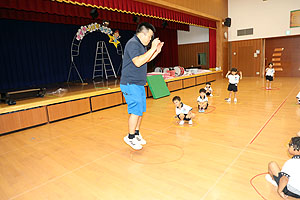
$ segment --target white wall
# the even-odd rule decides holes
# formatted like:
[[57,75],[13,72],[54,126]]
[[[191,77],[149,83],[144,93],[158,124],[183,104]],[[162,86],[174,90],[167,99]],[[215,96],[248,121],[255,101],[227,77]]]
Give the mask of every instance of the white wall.
[[177,32],[178,38],[178,44],[185,44],[198,43],[209,42],[209,29],[207,28],[198,27],[194,26],[190,26],[190,30],[189,32],[185,31],[179,31]]
[[[232,20],[231,26],[229,29],[228,37],[229,41],[243,40],[250,39],[265,38],[272,37],[285,36],[287,30],[291,30],[291,35],[300,35],[300,27],[296,28],[290,28],[290,11],[300,9],[300,0],[269,0],[265,1],[261,0],[228,0],[228,15]],[[238,29],[254,28],[253,35],[245,36],[237,36],[237,31]]]

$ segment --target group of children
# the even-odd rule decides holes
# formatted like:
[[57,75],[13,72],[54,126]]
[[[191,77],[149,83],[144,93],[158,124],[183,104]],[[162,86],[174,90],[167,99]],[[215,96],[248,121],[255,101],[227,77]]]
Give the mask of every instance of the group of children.
[[[180,120],[179,125],[183,125],[186,120],[190,125],[193,124],[192,120],[195,116],[195,115],[192,111],[192,107],[189,106],[184,104],[181,102],[181,98],[179,96],[175,96],[172,100],[174,104],[176,107],[176,117]],[[208,96],[213,96],[212,92],[211,83],[209,82],[207,82],[205,88],[201,88],[199,91],[199,97],[197,98],[198,108],[198,112],[201,113],[205,112],[205,111],[208,107]]]
[[[192,107],[186,105],[181,102],[181,98],[179,96],[175,96],[172,100],[176,107],[176,117],[180,120],[179,125],[183,125],[186,120],[190,125],[193,123],[192,120],[195,116],[195,115],[192,111]],[[237,100],[237,96],[236,94],[238,90],[237,87],[237,83],[238,85],[240,79],[242,79],[242,72],[238,72],[237,68],[233,68],[226,74],[226,78],[230,79],[229,80],[228,90],[229,92],[229,98],[224,99],[228,102],[231,102],[232,91],[234,94],[234,101],[236,104]],[[207,110],[209,104],[208,103],[208,96],[213,97],[211,83],[207,82],[205,87],[200,89],[199,91],[199,95],[197,99],[198,112],[201,113],[205,112],[205,110]]]
[[[178,124],[183,125],[186,120],[190,124],[192,124],[192,120],[195,116],[195,115],[192,111],[192,107],[186,105],[181,102],[181,98],[179,96],[175,96],[172,100],[176,107],[176,115],[180,121]],[[233,92],[234,102],[235,103],[237,103],[237,95],[238,87],[237,87],[239,82],[242,78],[242,72],[237,70],[236,68],[232,68],[226,75],[226,78],[230,79],[229,80],[229,84],[227,89],[229,92],[229,97],[224,100],[227,102],[231,102],[232,94]],[[213,96],[212,92],[211,83],[207,82],[205,88],[201,88],[199,91],[199,97],[197,98],[198,108],[199,113],[203,113],[208,107],[208,96]],[[273,81],[274,77],[275,71],[273,67],[273,63],[269,63],[267,68],[266,69],[266,88],[267,90],[271,90],[271,82]]]
[[[289,196],[297,198],[300,198],[300,131],[297,136],[292,138],[289,144],[288,151],[293,157],[285,163],[281,170],[276,162],[270,162],[268,168],[268,174],[266,177],[267,180],[277,187],[278,187],[277,191],[280,196],[285,199]],[[192,111],[192,107],[189,106],[182,103],[180,96],[175,96],[172,100],[176,107],[176,117],[180,120],[179,124],[183,125],[187,120],[190,125],[193,123],[192,121],[195,115]],[[231,103],[232,91],[234,94],[234,102],[237,103],[237,98],[238,84],[240,79],[242,79],[242,72],[238,72],[237,68],[233,68],[225,75],[229,80],[229,84],[227,89],[229,92],[229,97],[224,100]],[[211,83],[207,82],[205,88],[201,88],[199,91],[199,96],[197,99],[198,106],[198,110],[200,113],[204,112],[208,107],[208,96],[213,96],[212,93]],[[266,89],[269,90],[271,89],[271,83],[274,78],[275,71],[273,67],[273,63],[269,63],[269,64],[266,70]],[[296,96],[300,104],[300,93]]]

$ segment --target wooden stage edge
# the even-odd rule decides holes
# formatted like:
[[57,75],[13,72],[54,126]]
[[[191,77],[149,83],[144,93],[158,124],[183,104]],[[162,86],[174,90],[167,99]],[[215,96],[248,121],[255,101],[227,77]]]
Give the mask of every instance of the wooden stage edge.
[[[68,118],[114,106],[120,105],[125,103],[122,93],[119,87],[88,92],[71,95],[64,97],[26,103],[18,105],[4,107],[0,109],[0,135],[47,123]],[[211,72],[203,73],[194,75],[186,76],[165,80],[170,92],[202,84],[212,81],[218,80],[223,78],[223,71],[213,71]],[[153,97],[147,84],[145,87],[147,97]]]

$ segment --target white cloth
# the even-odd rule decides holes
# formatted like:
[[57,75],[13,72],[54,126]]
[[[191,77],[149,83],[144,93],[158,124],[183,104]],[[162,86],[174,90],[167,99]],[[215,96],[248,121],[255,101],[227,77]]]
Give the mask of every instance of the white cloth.
[[289,175],[289,180],[287,186],[288,189],[294,193],[300,195],[300,158],[293,158],[287,161],[286,161],[282,168],[281,172],[283,172],[288,175]]
[[203,103],[204,102],[208,102],[208,99],[206,95],[205,94],[204,98],[200,98],[202,97],[200,96],[197,98],[197,102]]
[[300,99],[300,92],[299,92],[296,97],[298,99]]
[[229,76],[228,74],[229,83],[232,84],[238,84],[239,82],[240,76],[236,74],[237,75],[234,75],[230,74]]
[[177,108],[176,106],[176,115],[183,114],[188,114],[190,110],[191,112],[192,108],[193,107],[187,106],[189,105],[182,104],[182,107],[181,108]]
[[275,71],[275,69],[273,68],[266,68],[266,76],[272,76],[273,78]]
[[212,92],[212,88],[210,87],[206,87],[204,88],[207,92],[208,91],[211,93]]

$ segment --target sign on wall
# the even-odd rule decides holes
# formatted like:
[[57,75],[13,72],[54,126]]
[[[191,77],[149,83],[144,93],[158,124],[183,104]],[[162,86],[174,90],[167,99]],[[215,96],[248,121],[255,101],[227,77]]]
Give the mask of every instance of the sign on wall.
[[300,27],[300,10],[293,10],[295,11],[291,11],[290,16],[290,28]]

